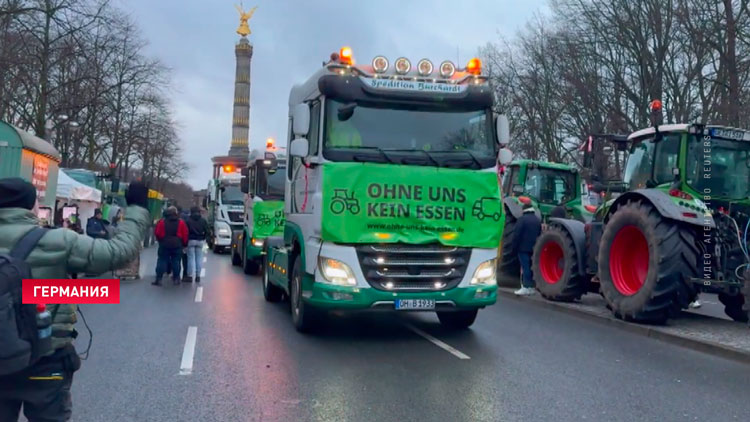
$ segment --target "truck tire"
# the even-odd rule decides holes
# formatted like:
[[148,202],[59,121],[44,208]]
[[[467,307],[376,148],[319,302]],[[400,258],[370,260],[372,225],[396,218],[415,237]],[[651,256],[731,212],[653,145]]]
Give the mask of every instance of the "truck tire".
[[232,248],[231,252],[232,258],[231,256],[232,265],[235,266],[240,266],[242,263],[242,259],[240,255],[239,254],[239,247],[235,248]]
[[[503,275],[517,279],[520,274],[520,266],[517,255],[510,252],[514,237],[514,230],[517,222],[516,218],[506,209],[506,217],[502,240],[501,259],[499,266],[499,272]],[[518,281],[513,285],[519,285]]]
[[577,251],[572,239],[567,231],[558,226],[552,225],[540,235],[535,244],[532,260],[533,276],[537,290],[548,300],[557,301],[571,301],[579,299],[587,290],[586,278],[579,274]]
[[305,304],[302,295],[302,276],[301,261],[300,257],[293,257],[292,271],[289,289],[290,291],[290,305],[292,316],[292,321],[294,326],[297,331],[302,333],[311,332],[315,327],[317,316],[316,310],[312,307]]
[[452,311],[440,312],[436,312],[441,325],[446,328],[454,330],[459,330],[466,329],[474,323],[478,313],[478,309],[471,310]]
[[246,252],[241,256],[243,272],[248,275],[257,275],[259,268],[259,263],[254,260],[250,260],[247,258],[247,254]]
[[[263,271],[262,280],[262,284],[264,299],[268,302],[279,302],[283,295],[283,290],[277,286],[271,283],[269,279],[269,275],[268,271]],[[265,255],[263,267],[267,269],[267,259],[268,255]]]
[[748,322],[748,312],[743,308],[745,304],[746,299],[742,292],[733,296],[726,293],[719,293],[718,298],[720,302],[724,305],[724,313],[735,321],[742,322]]
[[604,228],[598,256],[598,276],[603,296],[616,317],[637,322],[662,323],[689,305],[697,294],[688,279],[699,276],[697,267],[700,252],[696,244],[695,233],[689,228],[673,220],[665,219],[651,204],[639,202],[629,202],[615,211]]

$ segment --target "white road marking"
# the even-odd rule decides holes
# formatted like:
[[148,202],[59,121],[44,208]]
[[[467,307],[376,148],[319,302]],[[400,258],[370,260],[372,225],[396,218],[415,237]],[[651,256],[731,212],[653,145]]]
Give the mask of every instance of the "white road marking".
[[207,258],[205,255],[202,260],[203,264],[206,264],[207,262]]
[[200,276],[201,278],[205,278],[205,268],[202,268],[201,271]]
[[197,326],[189,326],[188,329],[184,348],[182,358],[180,369],[180,375],[188,375],[192,374],[194,355],[195,348],[197,335]]
[[203,287],[197,287],[196,291],[195,302],[202,302],[203,292]]
[[419,335],[423,337],[437,346],[447,351],[455,356],[460,359],[467,360],[471,358],[460,351],[436,338],[425,332],[417,328],[410,324],[405,324],[407,328]]

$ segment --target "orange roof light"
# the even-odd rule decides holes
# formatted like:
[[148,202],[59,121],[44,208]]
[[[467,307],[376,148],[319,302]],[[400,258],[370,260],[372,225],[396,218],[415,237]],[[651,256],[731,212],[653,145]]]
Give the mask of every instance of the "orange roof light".
[[471,74],[476,75],[480,75],[481,73],[481,62],[479,58],[472,58],[468,63],[466,67],[466,71]]
[[661,111],[663,106],[662,101],[658,99],[654,99],[650,104],[650,107],[652,112],[656,112]]
[[266,141],[266,149],[269,150],[274,150],[275,148],[275,141],[274,139],[269,137]]
[[345,47],[340,48],[339,57],[339,61],[344,64],[352,65],[353,63],[353,56],[352,49],[349,47]]
[[224,164],[223,169],[225,173],[229,173],[234,172],[234,166],[230,165],[225,165]]

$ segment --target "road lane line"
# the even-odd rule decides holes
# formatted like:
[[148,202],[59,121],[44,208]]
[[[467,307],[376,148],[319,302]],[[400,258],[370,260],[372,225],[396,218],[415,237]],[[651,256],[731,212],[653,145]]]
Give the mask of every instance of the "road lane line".
[[202,302],[203,292],[203,287],[197,287],[196,291],[195,302]]
[[205,278],[205,268],[202,268],[201,271],[200,276],[201,278]]
[[419,335],[423,337],[437,346],[447,351],[455,356],[460,359],[467,360],[471,358],[467,355],[447,344],[425,332],[421,330],[410,324],[405,324],[407,328]]
[[189,326],[188,329],[185,343],[182,358],[180,369],[180,375],[188,375],[192,374],[194,356],[194,352],[196,343],[197,333],[197,326]]

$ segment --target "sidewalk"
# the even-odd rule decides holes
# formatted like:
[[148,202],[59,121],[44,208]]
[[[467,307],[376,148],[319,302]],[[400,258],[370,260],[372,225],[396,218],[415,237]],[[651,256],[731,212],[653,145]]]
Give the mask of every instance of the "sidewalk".
[[747,363],[750,363],[750,330],[746,324],[700,315],[695,313],[683,312],[679,318],[670,319],[667,324],[662,326],[630,323],[614,318],[611,312],[607,309],[603,298],[599,295],[590,293],[583,296],[581,301],[572,303],[552,302],[545,299],[538,294],[528,297],[519,297],[513,294],[513,288],[500,287],[498,292],[501,297],[528,302],[538,306],[542,306],[555,309],[598,322],[613,325],[626,330],[637,333],[692,349]]

